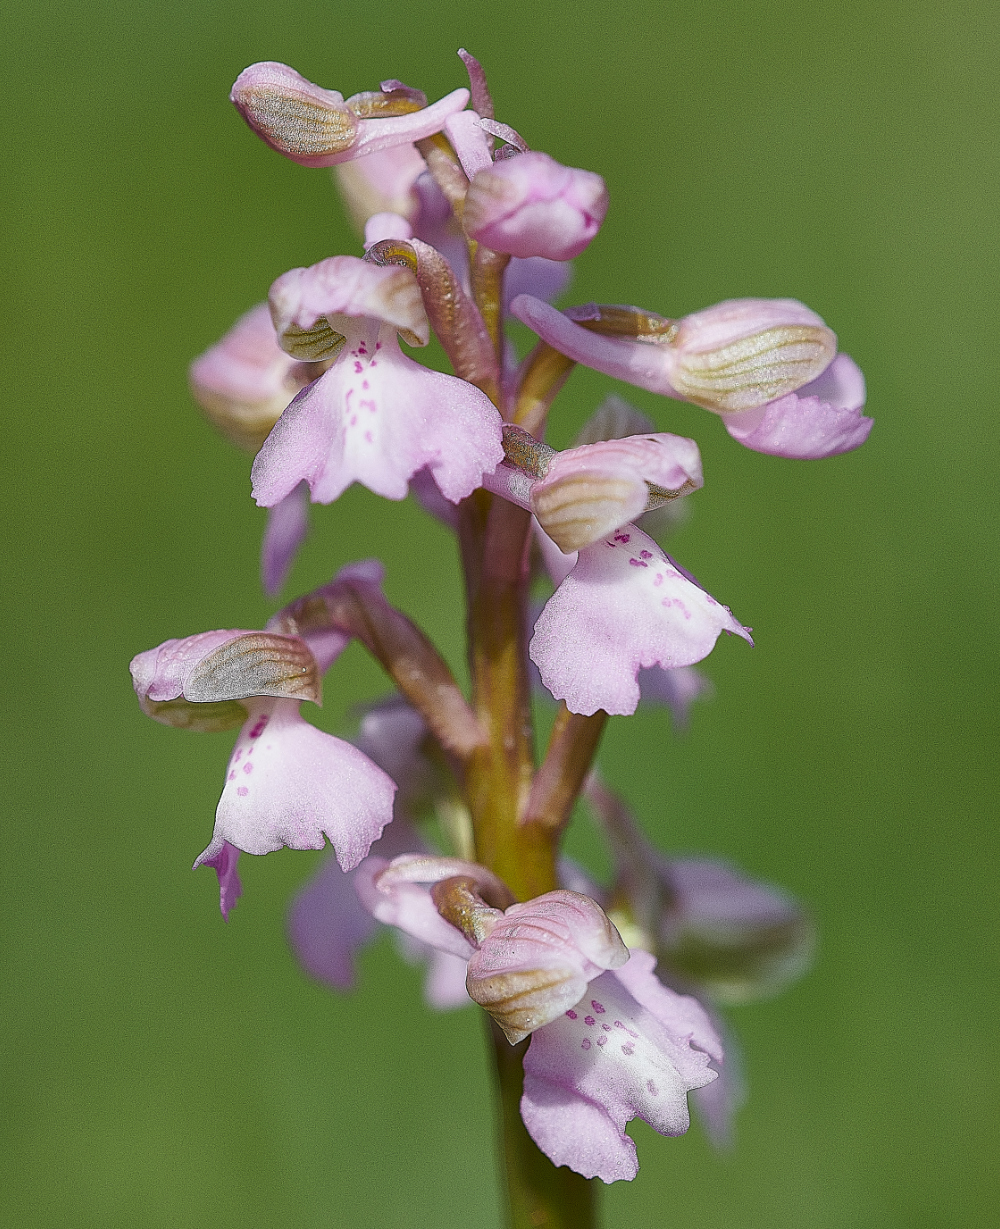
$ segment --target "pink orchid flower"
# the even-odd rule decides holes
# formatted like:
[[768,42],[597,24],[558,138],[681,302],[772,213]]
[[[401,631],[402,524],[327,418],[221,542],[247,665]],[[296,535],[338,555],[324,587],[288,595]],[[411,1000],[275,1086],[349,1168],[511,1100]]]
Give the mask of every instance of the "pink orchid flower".
[[344,255],[282,275],[271,289],[271,308],[282,343],[299,352],[323,346],[322,353],[336,356],[329,370],[300,393],[281,416],[253,465],[254,496],[259,504],[270,507],[288,495],[300,481],[308,482],[314,502],[332,502],[355,480],[389,499],[403,499],[412,474],[427,466],[443,496],[454,504],[472,492],[502,458],[500,414],[483,392],[466,382],[421,366],[400,353],[397,329],[422,345],[428,328],[416,281],[409,269],[372,264]]
[[346,644],[347,636],[325,635],[308,644],[298,636],[224,629],[168,642],[134,657],[130,669],[142,710],[162,724],[209,731],[241,726],[228,766],[223,792],[217,808],[213,839],[194,864],[214,866],[218,874],[224,915],[239,893],[235,850],[261,855],[286,846],[301,849],[323,847],[328,837],[344,870],[357,866],[391,818],[395,783],[358,749],[315,728],[300,717],[302,700],[320,701],[320,676]]
[[[511,311],[554,348],[585,365],[654,392],[698,404],[721,415],[731,436],[754,450],[790,458],[811,459],[836,455],[857,448],[866,440],[873,422],[859,413],[864,403],[864,383],[859,370],[847,355],[836,356],[836,338],[817,315],[796,300],[735,299],[695,313],[675,323],[664,320],[662,333],[644,337],[607,336],[583,327],[579,322],[596,319],[601,309],[580,307],[565,314],[526,294],[512,301]],[[828,378],[825,373],[836,361],[836,369]]]
[[722,630],[752,642],[750,632],[627,518],[644,508],[654,490],[670,496],[701,486],[700,460],[695,442],[666,434],[602,441],[559,453],[508,429],[510,456],[525,455],[524,467],[507,460],[485,480],[487,488],[536,513],[542,528],[583,543],[576,554],[560,552],[565,573],[535,624],[529,652],[546,688],[573,712],[590,715],[601,709],[611,714],[633,714],[640,700],[639,671],[656,665],[668,669],[692,665],[709,654]]
[[642,950],[629,953],[601,908],[588,896],[562,889],[501,909],[482,898],[503,901],[505,887],[486,868],[453,858],[403,857],[387,862],[372,857],[360,867],[356,878],[361,901],[380,919],[468,961],[467,985],[471,996],[492,1014],[513,1044],[530,1035],[521,1112],[527,1131],[553,1163],[608,1182],[636,1176],[635,1146],[623,1130],[629,1120],[640,1115],[661,1134],[681,1134],[689,1124],[686,1095],[717,1078],[710,1062],[722,1063],[722,1044],[700,1004],[663,986],[653,973],[654,958]]

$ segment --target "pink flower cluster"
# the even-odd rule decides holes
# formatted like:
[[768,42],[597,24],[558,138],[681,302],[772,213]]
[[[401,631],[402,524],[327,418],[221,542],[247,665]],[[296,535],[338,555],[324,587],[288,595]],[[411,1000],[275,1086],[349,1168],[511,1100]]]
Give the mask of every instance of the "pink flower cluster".
[[[558,451],[544,442],[549,408],[575,363],[720,415],[731,437],[756,452],[807,460],[854,450],[868,437],[863,377],[821,318],[795,299],[736,299],[672,319],[649,310],[600,303],[557,310],[570,267],[599,232],[610,202],[600,175],[561,165],[497,119],[481,66],[462,51],[471,83],[435,103],[395,79],[350,97],[313,85],[284,64],[257,63],[238,76],[231,101],[270,148],[306,167],[331,167],[364,245],[280,275],[266,298],[191,366],[191,388],[213,424],[253,453],[253,498],[268,511],[261,571],[269,595],[282,588],[307,529],[309,503],[331,504],[354,482],[389,500],[413,497],[457,533],[471,600],[491,583],[522,603],[509,635],[521,689],[530,668],[561,708],[552,744],[518,823],[544,823],[553,850],[585,778],[605,716],[633,714],[642,697],[666,701],[682,724],[690,701],[709,686],[694,670],[724,632],[752,643],[749,630],[663,550],[656,538],[705,479],[696,441],[657,430],[623,402],[609,398],[574,447]],[[160,723],[202,731],[237,729],[209,844],[194,863],[215,868],[224,916],[239,898],[238,855],[332,846],[334,853],[294,904],[289,930],[305,969],[339,989],[353,983],[355,953],[384,923],[429,967],[427,997],[439,1007],[478,1002],[512,1045],[526,1042],[522,1121],[551,1162],[609,1182],[636,1175],[635,1148],[624,1127],[636,1115],[667,1136],[687,1130],[690,1092],[718,1138],[725,1135],[740,1083],[724,1060],[719,1023],[690,993],[720,1002],[754,995],[799,971],[808,949],[808,925],[788,898],[711,861],[667,861],[646,843],[621,802],[591,776],[587,795],[615,853],[615,882],[606,890],[563,862],[558,885],[523,900],[476,856],[483,830],[464,774],[490,747],[488,704],[478,692],[468,701],[428,638],[384,598],[380,563],[344,566],[331,581],[279,610],[262,630],[219,630],[169,641],[134,658],[131,673],[142,710]],[[322,678],[353,638],[375,655],[401,693],[366,713],[357,745],[318,730],[301,715],[303,702],[320,703]],[[453,371],[438,372],[409,356],[436,336]],[[505,328],[515,319],[537,334],[535,349],[520,358]],[[529,621],[528,583],[547,574],[552,589]],[[552,820],[532,811],[543,782],[564,809]],[[452,846],[444,854],[420,825],[430,815]]]

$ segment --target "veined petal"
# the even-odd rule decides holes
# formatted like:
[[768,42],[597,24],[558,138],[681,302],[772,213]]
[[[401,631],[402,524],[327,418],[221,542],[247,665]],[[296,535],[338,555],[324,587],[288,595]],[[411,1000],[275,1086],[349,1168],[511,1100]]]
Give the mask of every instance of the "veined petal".
[[721,1058],[721,1044],[699,1004],[664,987],[653,974],[654,958],[642,950],[633,950],[629,963],[592,981],[583,1000],[559,1019],[534,1033],[524,1062],[525,1080],[521,1111],[528,1132],[554,1165],[566,1165],[588,1178],[599,1177],[606,1183],[635,1177],[638,1167],[634,1144],[625,1133],[626,1123],[638,1115],[664,1136],[684,1133],[689,1125],[686,1093],[710,1083],[717,1074],[709,1067],[709,1055]]
[[[368,317],[391,324],[416,340],[415,344],[426,345],[429,338],[429,326],[416,278],[410,269],[399,265],[379,266],[356,257],[343,255],[333,257],[309,267],[289,270],[276,279],[269,292],[269,303],[274,325],[282,345],[296,353],[303,333],[311,334],[319,321],[326,326],[330,316]],[[337,333],[335,324],[330,331]]]
[[708,655],[723,629],[751,641],[749,631],[737,622],[729,611],[684,574],[653,540],[631,525],[579,552],[577,563],[544,608],[529,646],[529,655],[539,669],[544,684],[556,699],[564,699],[571,711],[589,715],[600,709],[612,714],[633,714],[639,700],[638,669],[658,664],[668,668],[693,664]]
[[257,700],[247,703],[252,715],[241,731],[228,766],[225,787],[218,806],[212,842],[196,861],[195,866],[214,860],[226,842],[251,854],[263,854],[285,847],[322,849],[328,837],[344,870],[358,866],[391,817],[395,785],[387,775],[350,744],[319,731],[300,716],[298,702]]
[[332,502],[355,480],[387,498],[404,499],[410,478],[426,465],[445,498],[456,503],[481,484],[483,473],[492,471],[503,457],[500,414],[482,391],[463,381],[425,368],[402,355],[393,329],[370,320],[360,322],[349,337],[347,346],[326,375],[303,391],[280,418],[253,465],[254,497],[264,507],[280,501],[300,480],[308,481],[314,502]]
[[469,961],[467,984],[469,995],[493,1016],[512,1045],[555,1019],[582,997],[589,982],[604,970],[621,966],[629,954],[613,924],[598,904],[588,896],[560,888],[524,903],[509,906]]

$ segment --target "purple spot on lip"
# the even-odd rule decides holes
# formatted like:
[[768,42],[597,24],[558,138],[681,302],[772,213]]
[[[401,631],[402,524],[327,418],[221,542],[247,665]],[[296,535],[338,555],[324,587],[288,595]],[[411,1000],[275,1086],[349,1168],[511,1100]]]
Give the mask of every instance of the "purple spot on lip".
[[269,719],[267,715],[263,715],[257,722],[251,730],[249,734],[250,739],[257,739],[266,727]]
[[640,558],[647,560],[653,557],[652,553],[647,550],[642,550],[640,553]]
[[237,792],[238,796],[242,797],[246,797],[248,794],[248,788],[244,786],[237,787]]
[[235,779],[236,775],[235,771],[230,771],[227,778],[230,782]]
[[591,1044],[590,1040],[585,1038],[581,1044],[581,1048],[585,1050],[589,1050],[591,1048]]
[[610,1032],[611,1030],[611,1026],[607,1024],[602,1024],[602,1029],[606,1032]]
[[637,567],[641,567],[646,568],[649,566],[646,562],[640,560],[633,557],[629,561],[630,565]]
[[652,1079],[647,1081],[647,1088],[651,1095],[655,1096],[658,1095],[658,1089],[656,1085]]
[[597,1043],[600,1048],[601,1047],[605,1046],[607,1042],[607,1038],[603,1036],[597,1038]]
[[253,765],[250,761],[244,764],[243,769],[244,773],[249,775],[253,770]]
[[574,1020],[578,1018],[578,1016],[576,1012],[572,1010],[568,1010],[565,1014],[569,1018]]
[[584,1021],[587,1026],[593,1026],[596,1022],[594,1016],[587,1015]]
[[622,1053],[628,1056],[632,1056],[634,1053],[634,1046],[632,1043],[628,1043],[622,1046]]
[[595,1000],[591,1000],[591,1005],[594,1010],[597,1014],[605,1014],[605,1008],[602,1004]]

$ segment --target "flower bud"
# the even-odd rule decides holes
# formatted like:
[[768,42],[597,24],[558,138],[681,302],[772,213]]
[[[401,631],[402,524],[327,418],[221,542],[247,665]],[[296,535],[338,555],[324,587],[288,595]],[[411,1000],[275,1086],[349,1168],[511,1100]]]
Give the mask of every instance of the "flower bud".
[[674,358],[669,378],[676,395],[721,414],[742,411],[773,401],[816,379],[831,362],[836,354],[836,337],[819,316],[796,300],[743,299],[727,301],[683,318],[670,345]]
[[547,155],[538,151],[515,155],[476,174],[466,195],[463,222],[468,236],[497,251],[520,257],[540,256],[562,261],[577,257],[594,238],[607,213],[608,197],[603,179],[595,173],[562,166]]

